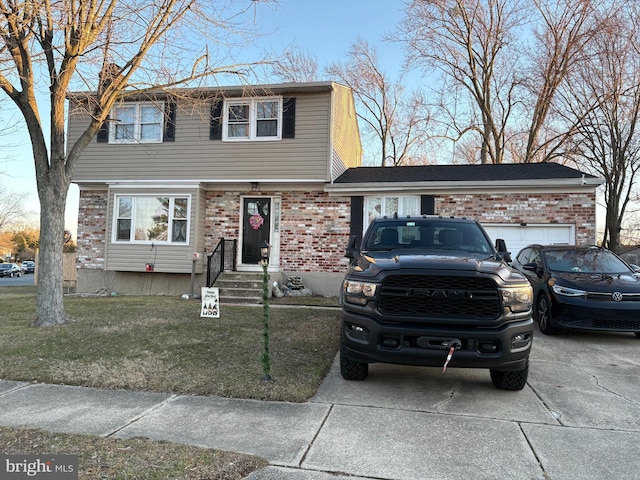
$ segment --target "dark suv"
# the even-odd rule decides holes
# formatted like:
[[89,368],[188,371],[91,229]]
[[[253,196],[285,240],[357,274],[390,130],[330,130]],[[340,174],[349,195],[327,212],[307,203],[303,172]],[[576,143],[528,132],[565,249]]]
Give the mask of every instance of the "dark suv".
[[342,285],[341,298],[343,309],[340,360],[342,377],[349,380],[364,380],[368,374],[368,364],[375,362],[424,366],[488,368],[495,387],[507,390],[521,390],[527,382],[528,360],[533,337],[532,306],[532,288],[524,276],[507,265],[504,241],[497,241],[498,251],[478,222],[470,219],[433,216],[399,217],[380,217],[371,223],[359,246],[351,244],[346,253],[353,260]]

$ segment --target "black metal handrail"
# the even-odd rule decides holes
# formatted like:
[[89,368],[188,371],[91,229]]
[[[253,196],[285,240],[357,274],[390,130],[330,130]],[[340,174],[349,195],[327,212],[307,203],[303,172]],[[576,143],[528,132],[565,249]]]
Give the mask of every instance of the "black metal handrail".
[[[236,271],[236,261],[237,239],[227,239],[221,238],[219,242],[211,254],[208,255],[207,260],[207,287],[211,287],[215,282],[222,271],[229,270]],[[232,248],[227,248],[226,246],[229,242]]]

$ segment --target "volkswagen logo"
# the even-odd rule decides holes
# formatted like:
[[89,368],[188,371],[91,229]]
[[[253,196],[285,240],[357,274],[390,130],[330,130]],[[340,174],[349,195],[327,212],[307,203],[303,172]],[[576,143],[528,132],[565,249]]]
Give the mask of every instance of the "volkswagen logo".
[[612,299],[617,302],[621,301],[623,298],[623,297],[622,293],[618,292],[614,292],[613,294],[612,292]]

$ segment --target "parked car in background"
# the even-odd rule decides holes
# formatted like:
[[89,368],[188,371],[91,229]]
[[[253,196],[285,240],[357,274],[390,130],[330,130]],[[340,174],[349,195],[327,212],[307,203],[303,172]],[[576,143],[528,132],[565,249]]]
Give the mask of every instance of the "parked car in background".
[[25,273],[34,273],[35,269],[35,262],[33,261],[24,261],[21,265]]
[[534,289],[534,316],[542,333],[549,335],[557,333],[562,329],[578,329],[625,332],[633,332],[640,338],[640,274],[614,253],[606,249],[593,246],[553,246],[529,245],[520,251],[511,265],[527,277]]
[[0,277],[10,276],[11,272],[11,269],[10,264],[6,263],[0,263]]
[[0,276],[12,277],[17,276],[17,277],[21,276],[23,272],[20,266],[14,263],[0,263]]

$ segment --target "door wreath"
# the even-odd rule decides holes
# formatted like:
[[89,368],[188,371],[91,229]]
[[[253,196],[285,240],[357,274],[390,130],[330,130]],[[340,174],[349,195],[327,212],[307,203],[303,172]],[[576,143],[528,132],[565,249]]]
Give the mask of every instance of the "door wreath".
[[258,213],[256,213],[249,218],[249,222],[251,226],[254,230],[257,230],[263,225],[264,221],[263,217]]

